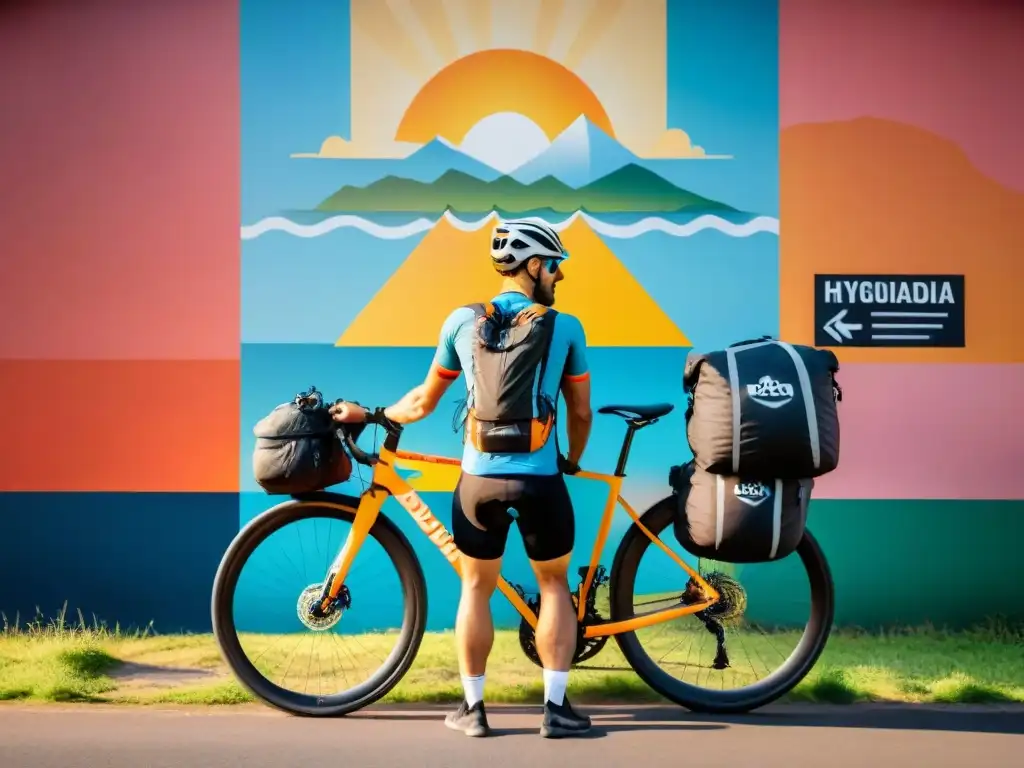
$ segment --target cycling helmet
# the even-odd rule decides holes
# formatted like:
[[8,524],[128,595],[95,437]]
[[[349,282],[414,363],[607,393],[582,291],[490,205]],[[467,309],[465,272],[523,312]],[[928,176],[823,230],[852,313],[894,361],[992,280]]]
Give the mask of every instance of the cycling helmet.
[[568,256],[557,233],[547,222],[539,218],[530,218],[501,222],[493,228],[490,254],[493,267],[500,272],[509,272],[522,264],[532,257],[562,260]]

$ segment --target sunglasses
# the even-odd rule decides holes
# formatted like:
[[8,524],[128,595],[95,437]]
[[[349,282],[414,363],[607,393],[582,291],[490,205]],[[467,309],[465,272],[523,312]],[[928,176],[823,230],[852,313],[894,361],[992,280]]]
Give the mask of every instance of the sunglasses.
[[546,260],[547,269],[550,274],[555,274],[559,268],[562,262],[568,259],[569,255],[568,251],[563,251],[562,257],[551,257]]

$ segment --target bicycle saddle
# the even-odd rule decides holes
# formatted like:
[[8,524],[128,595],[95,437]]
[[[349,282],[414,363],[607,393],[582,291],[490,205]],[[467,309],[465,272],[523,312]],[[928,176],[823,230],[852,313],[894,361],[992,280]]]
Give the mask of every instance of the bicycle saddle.
[[614,414],[628,420],[648,420],[658,418],[667,414],[674,410],[674,405],[667,403],[658,403],[646,405],[609,405],[601,407],[597,412],[603,414]]

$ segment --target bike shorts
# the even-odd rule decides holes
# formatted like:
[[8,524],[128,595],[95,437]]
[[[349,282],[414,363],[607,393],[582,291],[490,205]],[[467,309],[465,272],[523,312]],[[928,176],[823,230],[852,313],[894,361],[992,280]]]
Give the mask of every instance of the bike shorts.
[[492,561],[503,556],[510,527],[513,522],[517,523],[523,540],[526,553],[531,560],[541,562],[558,558],[570,553],[573,549],[575,532],[573,507],[563,475],[473,475],[462,472],[453,495],[452,532],[456,546],[470,558]]

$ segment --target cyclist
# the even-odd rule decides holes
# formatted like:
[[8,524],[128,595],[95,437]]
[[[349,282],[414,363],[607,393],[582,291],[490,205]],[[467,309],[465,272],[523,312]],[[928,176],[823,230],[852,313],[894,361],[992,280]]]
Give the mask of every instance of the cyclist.
[[[457,710],[446,717],[446,726],[474,737],[490,733],[483,701],[486,664],[495,637],[490,608],[511,523],[517,523],[540,590],[541,602],[536,630],[536,648],[543,664],[544,706],[540,734],[545,737],[575,736],[590,729],[590,719],[575,712],[565,695],[569,668],[577,644],[577,622],[568,587],[567,572],[574,543],[574,510],[562,473],[575,473],[589,438],[592,420],[585,334],[577,317],[552,310],[557,283],[564,279],[560,264],[569,257],[556,231],[541,219],[530,218],[501,222],[492,231],[490,262],[503,279],[500,291],[490,302],[455,309],[444,322],[435,355],[425,381],[384,411],[387,417],[398,423],[412,423],[429,415],[461,371],[466,377],[467,392],[462,470],[453,496],[452,535],[461,552],[461,592],[456,621],[456,640],[464,698]],[[568,450],[563,458],[556,446],[555,406],[560,392],[566,398]],[[358,420],[351,404],[340,404],[331,409],[338,421]]]

